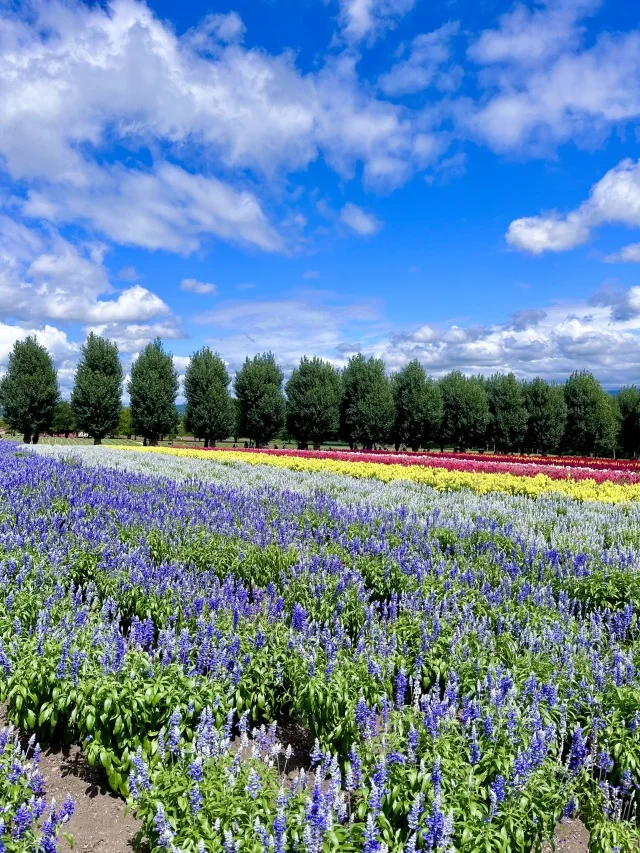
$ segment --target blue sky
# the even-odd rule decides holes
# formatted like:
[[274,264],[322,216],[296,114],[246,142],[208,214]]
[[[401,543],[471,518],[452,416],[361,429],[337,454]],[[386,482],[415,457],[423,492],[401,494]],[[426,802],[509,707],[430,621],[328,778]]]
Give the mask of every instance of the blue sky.
[[183,372],[189,353],[206,342],[221,352],[233,372],[245,356],[271,348],[288,371],[303,354],[325,356],[340,365],[355,351],[382,356],[393,371],[417,356],[435,376],[455,368],[474,374],[513,369],[519,376],[562,379],[575,368],[590,368],[609,388],[640,380],[640,32],[632,3],[572,0],[532,3],[388,0],[233,0],[226,4],[118,1],[100,4],[68,2],[0,3],[0,369],[16,339],[35,332],[55,356],[64,389],[69,388],[82,339],[90,329],[117,339],[127,367],[145,342],[160,334]]

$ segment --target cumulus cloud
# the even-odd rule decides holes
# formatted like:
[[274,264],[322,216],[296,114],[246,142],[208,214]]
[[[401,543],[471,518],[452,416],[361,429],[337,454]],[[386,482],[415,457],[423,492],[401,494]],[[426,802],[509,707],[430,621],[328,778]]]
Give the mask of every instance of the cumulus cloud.
[[416,357],[432,375],[440,376],[455,368],[474,375],[513,371],[520,377],[528,379],[538,375],[552,381],[562,381],[576,369],[589,369],[610,388],[636,381],[640,368],[640,288],[632,288],[626,291],[600,293],[585,302],[558,303],[544,308],[518,312],[506,322],[484,326],[432,325],[382,339],[366,350],[385,359],[390,370],[397,370]]
[[164,340],[180,340],[186,337],[176,320],[170,320],[146,324],[130,323],[126,324],[114,322],[104,323],[86,327],[86,334],[93,332],[116,342],[121,353],[129,354],[138,352],[151,341],[158,337]]
[[536,65],[578,46],[582,31],[579,23],[581,19],[596,11],[602,0],[552,0],[532,10],[520,2],[511,11],[501,15],[496,28],[485,30],[471,45],[468,51],[469,57],[479,63],[485,64],[510,62],[527,66]]
[[[92,222],[112,238],[152,248],[163,238],[170,250],[190,250],[197,233],[211,231],[226,240],[238,229],[241,240],[271,250],[277,242],[260,218],[260,201],[246,195],[234,199],[226,218],[224,206],[232,189],[213,182],[213,177],[169,171],[169,164],[155,163],[150,168],[99,169],[92,157],[115,143],[133,154],[126,162],[134,162],[139,151],[158,151],[158,143],[177,155],[198,154],[197,162],[240,175],[249,169],[262,179],[303,169],[320,156],[342,176],[351,176],[360,162],[368,185],[398,186],[434,156],[439,138],[423,116],[419,121],[404,108],[376,97],[359,79],[354,55],[331,56],[316,72],[301,73],[291,52],[274,55],[233,41],[242,28],[237,16],[208,16],[200,27],[179,37],[142,2],[115,0],[107,6],[52,1],[31,6],[21,18],[5,10],[0,29],[0,153],[12,178],[60,187],[50,209],[60,215],[61,206]],[[358,32],[367,32],[379,22],[393,20],[407,0],[367,0],[360,6],[351,3],[345,13]],[[177,227],[165,207],[173,203],[197,206],[199,213],[181,241],[172,236]],[[91,191],[97,182],[105,185],[106,200],[95,215],[89,209],[101,200]],[[238,224],[230,216],[237,205],[250,215]],[[127,213],[121,226],[109,212],[115,204],[118,219]],[[126,241],[126,228],[131,218],[134,236]],[[156,224],[161,225],[157,241],[151,234]]]
[[361,236],[371,236],[377,233],[382,227],[382,223],[374,216],[365,212],[362,208],[352,203],[347,203],[342,209],[340,213],[340,221],[357,234]]
[[215,284],[207,282],[201,282],[192,278],[188,279],[182,279],[180,286],[181,290],[202,295],[209,294],[215,295],[219,290]]
[[640,263],[640,243],[634,243],[623,247],[620,251],[606,256],[604,260],[611,263],[618,262],[626,263],[627,262],[636,262]]
[[411,43],[408,56],[395,63],[389,71],[379,78],[379,86],[386,95],[395,96],[419,92],[432,86],[445,91],[451,91],[459,85],[462,75],[462,70],[459,65],[451,64],[444,68],[445,63],[449,62],[451,56],[450,41],[459,32],[459,23],[456,21],[447,23],[434,31],[416,36]]
[[394,27],[400,18],[407,14],[415,4],[415,0],[340,0],[340,21],[345,37],[350,41],[373,40],[386,30]]
[[485,67],[478,79],[485,92],[484,100],[459,113],[463,125],[496,150],[531,149],[536,152],[570,139],[591,144],[618,123],[637,119],[640,115],[640,30],[613,34],[603,33],[591,44],[584,46],[582,19],[596,11],[600,3],[595,0],[551,0],[533,11],[520,4],[500,19],[498,27],[484,32],[469,48],[469,57]]
[[[517,219],[510,224],[506,236],[507,242],[515,248],[538,255],[548,251],[555,252],[564,251],[584,243],[590,239],[592,229],[602,224],[615,224],[638,228],[640,224],[640,161],[625,159],[609,171],[591,189],[589,197],[575,210],[563,216],[556,212]],[[612,259],[634,260],[635,247],[631,246],[622,250],[619,258],[608,256]]]
[[0,225],[0,315],[20,320],[47,320],[84,323],[101,322],[140,322],[171,313],[170,309],[156,294],[137,284],[117,293],[110,283],[103,261],[106,247],[99,243],[72,244],[56,233],[39,233],[7,217],[1,217]]

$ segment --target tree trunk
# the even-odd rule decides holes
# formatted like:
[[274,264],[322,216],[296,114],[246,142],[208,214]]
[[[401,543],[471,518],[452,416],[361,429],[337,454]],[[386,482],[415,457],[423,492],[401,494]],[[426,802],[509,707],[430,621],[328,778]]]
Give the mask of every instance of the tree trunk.
[[32,443],[35,444],[33,445],[38,444],[39,438],[39,432],[37,432],[33,434]]
[[154,438],[149,440],[149,445],[152,446],[158,446],[158,438]]
[[31,435],[30,433],[26,433],[23,435],[23,439],[24,443],[29,444],[31,443]]
[[100,437],[94,437],[94,445],[101,445],[102,443],[102,438]]
[[209,438],[206,438],[205,436],[204,443],[204,448],[209,448]]
[[400,443],[396,441],[394,444],[396,454],[398,452],[399,452],[400,447]]
[[69,431],[66,431],[65,434],[65,438],[68,439],[69,437],[69,433],[70,435]]
[[316,451],[320,450],[321,446],[320,442],[314,442],[313,447]]
[[146,437],[143,437],[143,446],[145,446],[146,447],[148,443]]

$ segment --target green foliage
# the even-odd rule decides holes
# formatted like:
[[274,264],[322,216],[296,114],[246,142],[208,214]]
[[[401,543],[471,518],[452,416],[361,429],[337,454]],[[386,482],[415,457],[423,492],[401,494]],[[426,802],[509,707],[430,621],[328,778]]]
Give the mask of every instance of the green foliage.
[[75,430],[75,414],[72,406],[66,399],[56,403],[52,425],[52,430],[57,434],[64,433],[67,438],[69,433]]
[[94,444],[100,444],[103,438],[117,429],[120,420],[123,373],[116,344],[91,332],[82,348],[82,355],[75,374],[75,381],[71,399],[78,429],[88,433],[94,440]]
[[523,389],[513,373],[506,374],[495,374],[488,379],[485,384],[489,406],[490,419],[487,430],[489,439],[500,451],[515,451],[521,448],[525,435],[528,417]]
[[207,346],[193,353],[185,374],[184,385],[186,400],[184,427],[196,437],[205,440],[205,446],[214,445],[216,441],[227,438],[233,429],[234,417],[233,407],[228,389],[229,376],[224,363],[219,355],[213,353]]
[[177,428],[179,416],[175,403],[178,390],[178,376],[170,354],[165,353],[159,338],[144,348],[131,368],[131,378],[128,385],[132,422],[134,432],[141,435],[152,444],[156,444],[160,437],[174,432]]
[[246,359],[235,379],[234,388],[238,403],[239,418],[238,431],[252,440],[257,447],[263,446],[278,435],[284,424],[285,414],[285,402],[282,390],[283,374],[272,353],[266,353]]
[[620,415],[620,429],[618,438],[621,451],[628,456],[636,456],[640,449],[640,389],[633,385],[621,389],[616,398]]
[[523,385],[525,403],[528,415],[527,428],[524,439],[524,447],[529,451],[537,453],[553,454],[558,451],[564,434],[567,418],[567,409],[564,397],[564,390],[562,386],[549,384],[539,377]]
[[130,438],[133,433],[133,427],[130,407],[123,407],[121,411],[119,422],[116,431],[118,435]]
[[56,404],[59,398],[57,375],[51,358],[45,347],[39,344],[35,337],[29,336],[23,341],[16,341],[9,357],[7,372],[0,383],[0,403],[3,408],[5,421],[10,427],[23,434],[25,442],[38,441],[39,434],[49,430],[52,424]]
[[615,401],[605,392],[592,374],[586,371],[577,371],[571,375],[564,387],[564,395],[567,408],[567,423],[564,440],[565,448],[583,455],[612,453],[615,448],[618,425],[618,415]]
[[483,381],[477,377],[466,377],[458,371],[453,371],[441,379],[439,383],[443,402],[443,417],[441,431],[441,443],[449,444],[462,450],[468,447],[478,446],[483,441],[490,418],[488,399]]
[[303,357],[298,368],[294,369],[286,385],[287,407],[287,428],[289,435],[305,449],[309,443],[319,446],[323,441],[335,436],[339,428],[341,389],[341,379],[339,373],[331,364],[316,357],[310,359]]
[[413,360],[402,370],[392,377],[392,386],[395,408],[395,419],[393,433],[395,446],[404,445],[416,450],[435,441],[439,433],[443,415],[442,398],[439,386],[433,379],[427,377],[423,367],[418,360]]
[[351,358],[343,373],[343,394],[341,405],[340,425],[342,438],[352,446],[361,445],[366,449],[371,449],[374,444],[381,444],[388,440],[393,427],[395,413],[393,395],[390,382],[386,375],[384,362],[371,356],[368,360],[360,353]]

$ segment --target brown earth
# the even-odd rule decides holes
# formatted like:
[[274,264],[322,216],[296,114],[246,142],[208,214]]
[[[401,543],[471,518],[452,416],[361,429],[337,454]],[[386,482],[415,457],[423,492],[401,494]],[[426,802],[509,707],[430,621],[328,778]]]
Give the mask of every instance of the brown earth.
[[[46,799],[49,803],[53,797],[59,805],[70,794],[75,804],[75,813],[66,828],[73,839],[73,850],[77,853],[129,853],[134,850],[133,838],[141,825],[129,814],[125,814],[125,802],[108,789],[104,773],[99,769],[90,767],[78,746],[65,747],[54,747],[42,753],[39,766],[45,780]],[[72,849],[65,839],[61,839],[60,849],[66,853]]]

